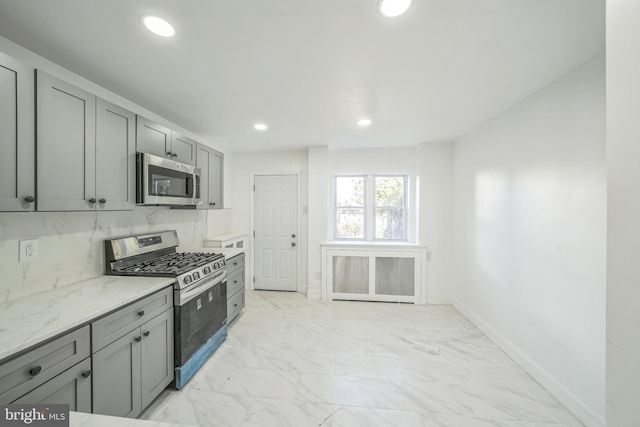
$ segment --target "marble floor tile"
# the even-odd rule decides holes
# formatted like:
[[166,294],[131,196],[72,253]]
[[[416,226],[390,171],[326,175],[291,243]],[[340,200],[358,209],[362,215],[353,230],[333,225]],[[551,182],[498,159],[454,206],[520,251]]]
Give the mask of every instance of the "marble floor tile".
[[448,385],[437,382],[430,382],[411,380],[407,381],[397,380],[374,380],[374,387],[376,407],[381,408],[398,409],[430,413],[459,414],[462,412]]
[[220,388],[220,392],[227,394],[257,397],[265,397],[287,399],[294,399],[298,385],[300,374],[283,371],[278,371],[267,369],[260,369],[241,367],[236,367],[229,375],[227,380]]
[[374,399],[372,380],[365,378],[341,376],[309,374],[302,374],[299,383],[297,397],[313,402],[355,406],[373,407],[375,402]]
[[182,391],[165,390],[142,415],[143,419],[201,426],[266,427],[294,426],[345,427],[371,426],[436,427],[577,427],[582,425],[574,417],[494,343],[450,305],[425,306],[345,301],[322,302],[308,300],[300,293],[247,291],[245,310],[230,326],[228,339],[213,355]]
[[396,357],[391,357],[369,356],[340,354],[335,356],[335,375],[375,378],[404,379],[406,378],[403,359]]
[[234,427],[241,426],[244,422],[249,408],[254,400],[245,396],[237,396],[208,391],[192,389],[188,387],[180,391],[174,399],[151,419],[157,421],[179,424],[185,424],[204,427]]
[[242,427],[306,427],[329,426],[334,425],[331,421],[327,421],[333,414],[336,408],[332,405],[313,403],[307,401],[295,400],[256,398],[250,407]]

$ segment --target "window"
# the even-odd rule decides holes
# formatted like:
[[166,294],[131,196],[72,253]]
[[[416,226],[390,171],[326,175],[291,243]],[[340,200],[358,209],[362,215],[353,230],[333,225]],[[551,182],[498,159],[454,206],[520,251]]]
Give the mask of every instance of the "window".
[[398,240],[403,241],[407,239],[407,175],[359,175],[355,176],[335,176],[334,239],[367,240]]

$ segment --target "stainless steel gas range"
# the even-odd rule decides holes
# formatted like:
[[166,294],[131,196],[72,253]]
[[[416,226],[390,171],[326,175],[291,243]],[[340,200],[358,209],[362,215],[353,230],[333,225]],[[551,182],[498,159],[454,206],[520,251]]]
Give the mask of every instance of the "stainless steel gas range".
[[149,276],[175,277],[174,294],[174,330],[175,386],[178,390],[183,387],[221,344],[227,337],[227,302],[226,265],[224,255],[211,253],[177,252],[178,238],[176,230],[105,240],[106,271],[108,275]]

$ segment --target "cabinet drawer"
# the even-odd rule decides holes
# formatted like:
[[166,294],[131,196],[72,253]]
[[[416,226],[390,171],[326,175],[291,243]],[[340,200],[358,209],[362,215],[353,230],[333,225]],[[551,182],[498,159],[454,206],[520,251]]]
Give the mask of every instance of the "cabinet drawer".
[[228,323],[229,323],[236,318],[245,305],[245,292],[244,288],[235,294],[230,297],[227,302],[227,315]]
[[232,275],[235,271],[239,269],[244,268],[245,259],[245,255],[246,254],[242,253],[231,258],[226,261],[227,269],[227,273],[228,275]]
[[129,305],[92,323],[92,351],[94,353],[136,328],[140,326],[145,322],[162,313],[173,306],[173,287],[168,287],[164,289]]
[[0,365],[0,403],[8,403],[17,399],[81,361],[90,355],[90,332],[89,325],[77,330],[36,348],[17,358]]
[[234,272],[227,277],[227,295],[232,296],[245,286],[245,273],[243,268]]

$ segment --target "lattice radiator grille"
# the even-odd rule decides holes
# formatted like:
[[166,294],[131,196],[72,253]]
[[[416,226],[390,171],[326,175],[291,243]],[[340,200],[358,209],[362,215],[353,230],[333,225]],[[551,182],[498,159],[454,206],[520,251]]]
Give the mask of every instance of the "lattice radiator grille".
[[366,294],[369,292],[369,258],[357,256],[333,256],[333,292],[338,293],[343,293]]
[[415,258],[383,257],[375,257],[375,293],[382,295],[390,295],[415,296]]

